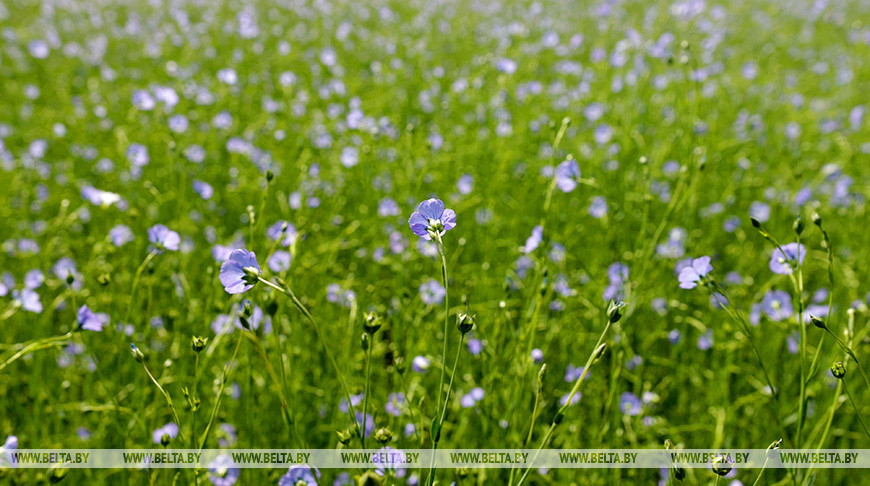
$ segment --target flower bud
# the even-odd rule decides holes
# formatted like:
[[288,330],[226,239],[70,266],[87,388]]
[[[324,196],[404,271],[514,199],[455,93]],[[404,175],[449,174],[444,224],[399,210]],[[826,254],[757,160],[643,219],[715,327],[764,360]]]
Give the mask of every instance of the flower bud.
[[74,283],[75,279],[75,278],[71,271],[67,276],[66,278],[66,282],[68,285],[72,285]]
[[841,362],[835,362],[831,367],[831,372],[834,377],[838,379],[842,379],[845,375],[846,371],[844,364]]
[[265,177],[267,182],[271,182],[274,178],[274,172],[273,174],[272,170],[267,170]]
[[136,360],[136,361],[141,362],[140,363],[144,361],[144,355],[135,344],[131,344],[131,353]]
[[381,318],[375,312],[372,312],[364,314],[364,331],[370,335],[372,335],[381,328]]
[[344,445],[348,444],[352,438],[352,434],[350,430],[346,429],[345,430],[341,430],[336,432],[338,437],[339,442]]
[[821,228],[822,223],[822,219],[820,215],[816,212],[813,212],[812,217],[812,223]]
[[361,348],[365,351],[367,351],[371,345],[370,340],[370,335],[364,332],[361,336]]
[[826,330],[827,328],[825,322],[820,318],[816,316],[812,315],[810,315],[811,322],[818,328]]
[[192,350],[198,353],[202,351],[206,346],[208,341],[207,337],[194,336],[192,339]]
[[392,440],[393,436],[392,432],[388,429],[384,427],[381,427],[374,433],[373,438],[378,442],[383,445],[384,445]]
[[621,319],[622,315],[622,310],[626,305],[626,303],[621,301],[611,301],[609,305],[607,310],[609,319],[611,323],[616,323]]
[[105,286],[111,283],[111,278],[110,274],[106,273],[105,273],[98,275],[97,280],[100,285]]
[[686,475],[685,471],[681,466],[675,465],[674,466],[674,476],[678,481],[682,481],[685,479]]
[[725,455],[718,455],[713,458],[711,468],[714,473],[720,476],[725,476],[732,470],[733,466]]
[[799,215],[795,220],[793,224],[793,228],[796,234],[799,236],[801,235],[804,229],[804,224],[802,219]]
[[752,225],[754,228],[759,229],[761,228],[761,223],[756,218],[752,217],[750,217],[750,221]]
[[53,465],[49,473],[49,483],[54,484],[61,482],[67,475],[69,471],[69,468],[65,466],[65,463],[59,463]]
[[469,315],[466,313],[461,313],[458,317],[458,322],[457,326],[460,332],[464,335],[473,329],[475,323],[476,315]]
[[358,478],[357,482],[358,486],[383,486],[383,478],[377,474],[373,471],[367,471]]
[[394,366],[395,369],[399,375],[403,375],[406,370],[406,365],[405,361],[403,357],[400,356],[396,358],[395,357]]

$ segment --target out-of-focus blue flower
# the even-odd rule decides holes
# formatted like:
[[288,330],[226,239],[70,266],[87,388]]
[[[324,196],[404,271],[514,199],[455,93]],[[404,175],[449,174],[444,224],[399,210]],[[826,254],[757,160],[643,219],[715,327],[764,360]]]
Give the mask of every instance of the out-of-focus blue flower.
[[127,225],[119,224],[110,229],[109,233],[109,237],[115,247],[120,247],[133,240],[134,238],[133,232],[131,230]]
[[615,262],[608,267],[607,272],[609,283],[602,296],[604,301],[618,300],[622,300],[624,293],[624,288],[629,276],[629,267],[621,262]]
[[555,171],[555,179],[556,185],[562,192],[567,193],[572,191],[578,186],[578,180],[581,176],[579,166],[576,160],[570,159],[562,162],[558,165]]
[[630,392],[625,392],[621,394],[619,404],[620,411],[624,414],[630,416],[635,416],[642,413],[643,405],[642,401],[634,394]]
[[240,469],[229,454],[221,454],[208,464],[209,479],[214,486],[232,486],[237,480],[240,474]]
[[592,200],[588,209],[588,213],[593,217],[597,219],[603,218],[607,215],[608,211],[608,205],[606,199],[602,196],[595,196]]
[[77,322],[82,329],[98,332],[101,331],[104,326],[109,324],[109,318],[108,314],[102,313],[94,313],[87,305],[83,305],[78,309],[77,316]]
[[279,479],[278,486],[317,486],[317,481],[320,476],[320,472],[316,469],[312,469],[306,465],[294,465],[289,468],[287,473]]
[[536,348],[531,351],[530,355],[533,360],[537,363],[541,363],[543,360],[544,355],[542,350],[538,348]]
[[214,191],[211,185],[205,182],[198,180],[194,180],[192,184],[194,190],[202,199],[207,200],[211,199],[214,193]]
[[[266,235],[270,240],[275,241],[281,238],[283,233],[284,237],[281,242],[282,246],[288,247],[294,244],[298,238],[298,234],[295,226],[291,223],[281,220],[268,227],[266,231]],[[286,229],[284,226],[286,223]]]
[[160,223],[151,227],[148,231],[149,241],[155,245],[160,249],[164,249],[172,251],[178,251],[181,240],[179,234]]
[[751,203],[749,211],[750,216],[763,223],[768,221],[770,216],[771,209],[769,204],[760,201],[756,201]]
[[260,274],[261,270],[254,253],[243,249],[237,249],[230,253],[229,257],[221,266],[219,278],[227,293],[234,294],[244,293],[255,285]]
[[681,270],[678,276],[679,283],[680,288],[687,289],[694,289],[713,269],[710,264],[711,258],[708,256],[703,256],[693,260],[691,265],[686,267]]
[[471,193],[473,189],[474,185],[474,178],[469,174],[465,174],[460,177],[457,183],[457,188],[460,194],[467,195]]
[[385,197],[379,201],[378,206],[378,215],[381,217],[389,217],[396,216],[400,213],[400,209],[396,201],[389,197]]
[[423,356],[417,355],[412,361],[412,370],[417,373],[422,374],[427,372],[431,364],[429,359]]
[[401,409],[405,406],[406,402],[405,394],[401,392],[396,393],[391,393],[388,397],[385,407],[387,413],[395,417],[399,417],[403,413]]
[[267,261],[267,264],[272,271],[276,273],[284,272],[290,268],[291,260],[291,253],[283,250],[278,250],[271,255]]
[[164,435],[169,436],[170,440],[176,438],[179,432],[179,428],[177,424],[170,422],[161,427],[158,428],[153,431],[152,436],[153,442],[156,444],[161,444],[161,441]]
[[37,269],[29,270],[25,275],[24,280],[24,284],[25,288],[34,290],[40,287],[45,281],[45,277],[41,270]]
[[[365,413],[365,425],[364,436],[369,437],[373,433],[375,425],[374,420],[371,414]],[[361,430],[363,423],[363,412],[359,411],[356,411],[355,416],[358,425]]]
[[804,245],[794,242],[782,246],[773,250],[769,264],[770,270],[777,274],[787,275],[793,273],[792,265],[801,265],[806,255],[806,249]]
[[712,330],[708,329],[707,331],[698,338],[697,345],[700,350],[707,350],[711,348],[714,343]]
[[115,193],[110,192],[97,189],[92,186],[88,185],[81,188],[81,194],[83,198],[95,205],[103,207],[108,207],[114,204],[116,204],[122,201],[121,196]]
[[419,289],[421,300],[428,305],[436,305],[441,303],[446,295],[446,290],[439,282],[433,279],[431,279],[421,284]]
[[467,344],[469,351],[470,355],[476,356],[480,354],[483,348],[483,342],[476,338],[467,338]]
[[774,321],[778,322],[788,319],[793,315],[794,311],[790,295],[786,292],[782,290],[772,290],[766,293],[761,303],[761,309],[767,317]]
[[43,311],[43,306],[37,293],[31,289],[25,288],[21,290],[13,290],[12,293],[13,300],[19,304],[24,310],[38,314]]
[[446,209],[444,204],[440,199],[431,198],[419,204],[416,211],[409,217],[409,226],[415,234],[428,240],[435,236],[439,237],[444,235],[447,231],[453,229],[456,225],[456,213],[451,209]]
[[530,253],[536,249],[540,244],[543,240],[543,227],[539,225],[533,228],[532,233],[527,239],[523,248],[522,251],[526,254]]

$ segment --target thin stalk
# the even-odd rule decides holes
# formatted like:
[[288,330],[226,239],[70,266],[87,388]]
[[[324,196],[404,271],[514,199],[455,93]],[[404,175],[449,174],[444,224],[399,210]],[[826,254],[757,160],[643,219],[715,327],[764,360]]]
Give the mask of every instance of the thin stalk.
[[369,398],[371,363],[371,357],[373,345],[373,334],[369,334],[370,338],[366,351],[365,382],[362,424],[362,448],[365,449],[365,433],[367,422],[367,411]]
[[870,437],[870,431],[862,418],[861,413],[857,405],[854,400],[850,391],[846,383],[844,378],[840,378],[842,383],[850,402],[854,408],[858,419],[869,439]]
[[438,423],[437,435],[431,439],[433,439],[432,448],[432,460],[429,475],[426,482],[430,484],[434,481],[435,461],[435,453],[440,437],[446,415],[446,410],[448,406],[450,393],[454,382],[455,372],[458,365],[458,361],[460,356],[465,333],[462,333],[460,339],[455,358],[445,399]]
[[559,408],[549,428],[534,455],[530,464],[518,481],[517,486],[521,486],[530,472],[535,461],[552,436],[555,430],[561,422],[564,416],[564,412],[571,403],[574,395],[576,394],[589,371],[592,365],[594,360],[603,350],[602,344],[611,325],[610,318],[607,323],[590,355],[587,360],[582,373],[573,387],[564,405]]
[[232,369],[232,365],[235,361],[240,347],[243,336],[241,332],[231,359],[225,366],[216,400],[204,432],[200,442],[199,450],[202,451],[204,448],[209,434],[220,407],[221,402],[226,383],[228,380]]
[[146,373],[151,380],[161,393],[163,396],[172,413],[176,423],[179,427],[179,434],[182,438],[182,442],[186,442],[181,427],[181,422],[177,413],[177,410],[172,400],[170,395],[159,383],[150,371],[143,360],[141,363]]
[[35,351],[65,344],[72,336],[73,332],[71,331],[63,335],[34,340],[25,345],[23,348],[6,360],[0,365],[0,372],[17,360]]
[[130,296],[128,307],[125,318],[125,321],[129,322],[130,316],[135,299],[142,272],[144,271],[144,269],[159,251],[159,250],[155,248],[149,253],[137,269],[134,279]]
[[[344,394],[348,404],[348,413],[352,423],[356,424],[356,414],[354,406],[351,400],[348,386],[330,349],[327,345],[321,328],[310,312],[296,296],[289,287],[277,285],[261,277],[257,277],[259,281],[289,297],[294,305],[307,319],[314,327],[319,340],[342,386]],[[362,442],[363,431],[359,431],[359,437]]]

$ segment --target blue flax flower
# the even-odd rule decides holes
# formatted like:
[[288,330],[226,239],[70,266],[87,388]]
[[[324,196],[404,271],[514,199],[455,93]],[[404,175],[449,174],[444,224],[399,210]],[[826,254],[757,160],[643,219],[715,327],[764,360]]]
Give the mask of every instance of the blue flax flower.
[[252,288],[256,283],[261,270],[254,253],[243,249],[236,249],[231,252],[228,259],[222,263],[219,278],[226,291],[231,294],[238,294],[243,293]]
[[431,198],[419,204],[416,211],[409,217],[409,226],[415,234],[427,240],[434,238],[439,238],[456,226],[456,213],[451,209],[446,209],[444,204],[440,199]]

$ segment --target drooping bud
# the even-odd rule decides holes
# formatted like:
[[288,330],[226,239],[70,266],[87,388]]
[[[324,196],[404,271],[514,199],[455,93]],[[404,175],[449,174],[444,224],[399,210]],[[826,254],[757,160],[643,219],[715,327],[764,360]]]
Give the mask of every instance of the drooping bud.
[[206,346],[208,341],[208,337],[193,336],[192,341],[192,347],[193,351],[198,353],[202,351]]
[[469,315],[466,313],[461,313],[458,317],[458,321],[457,326],[460,332],[464,335],[471,331],[475,325],[476,315]]
[[810,319],[813,324],[818,328],[825,330],[827,330],[827,327],[824,321],[820,318],[816,316],[812,315],[810,315]]
[[844,364],[841,362],[835,362],[831,367],[831,372],[834,377],[838,379],[842,379],[845,375],[846,371]]
[[141,362],[140,363],[144,361],[144,354],[139,349],[136,345],[131,343],[131,353],[136,360],[136,361]]
[[812,217],[812,223],[821,228],[822,224],[822,220],[821,216],[816,212],[813,212]]
[[621,319],[622,315],[622,310],[627,304],[621,301],[611,301],[608,307],[607,311],[609,319],[611,323],[616,323]]
[[373,312],[369,312],[364,314],[364,328],[365,332],[372,336],[375,333],[380,329],[382,324],[380,316]]
[[761,228],[761,223],[756,218],[752,217],[750,217],[750,221],[752,225],[754,228],[759,229]]

